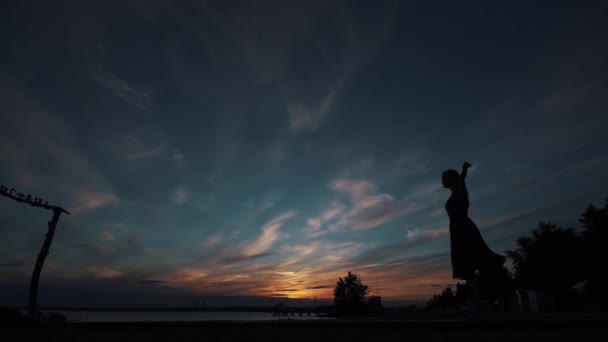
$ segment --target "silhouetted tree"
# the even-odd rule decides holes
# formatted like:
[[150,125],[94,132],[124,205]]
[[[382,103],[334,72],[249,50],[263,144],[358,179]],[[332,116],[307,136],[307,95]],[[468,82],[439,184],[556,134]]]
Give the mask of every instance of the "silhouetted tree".
[[517,241],[517,249],[507,251],[507,255],[513,260],[515,282],[519,288],[530,288],[539,289],[554,294],[558,307],[567,308],[571,302],[573,292],[572,287],[578,282],[584,280],[585,272],[583,266],[585,262],[583,241],[579,234],[572,228],[561,228],[554,224],[541,221],[537,229],[532,232],[532,236],[520,237]]
[[[431,311],[435,311],[439,310],[444,312],[450,309],[456,310],[459,306],[464,304],[466,299],[464,296],[466,296],[466,291],[462,290],[464,285],[457,284],[457,290],[455,294],[450,286],[446,288],[439,295],[435,295],[427,302],[426,309]],[[458,293],[460,289],[463,293]]]
[[355,274],[349,271],[347,276],[339,279],[334,290],[334,301],[337,311],[344,314],[355,314],[364,312],[366,308],[365,301],[368,291],[368,286],[363,284],[361,278]]
[[597,208],[593,205],[589,205],[581,215],[579,221],[583,227],[581,234],[585,244],[586,257],[585,268],[586,278],[587,282],[584,288],[586,294],[595,306],[599,306],[604,308],[608,308],[608,278],[604,263],[608,258],[608,199],[606,199],[606,203],[604,208]]

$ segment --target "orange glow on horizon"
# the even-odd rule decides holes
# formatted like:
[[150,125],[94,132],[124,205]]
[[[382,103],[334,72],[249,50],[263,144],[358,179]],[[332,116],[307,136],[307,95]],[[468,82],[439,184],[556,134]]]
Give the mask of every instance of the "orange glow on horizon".
[[[333,300],[333,290],[339,277],[344,277],[347,271],[338,273],[334,272],[317,273],[312,269],[306,269],[299,271],[288,271],[282,267],[275,271],[268,270],[255,275],[246,273],[214,275],[213,272],[187,268],[179,270],[164,279],[168,283],[176,285],[181,288],[188,288],[202,294],[235,295],[298,299],[324,299]],[[359,275],[369,288],[369,296],[378,293],[385,299],[402,300],[426,300],[442,290],[448,284],[456,284],[444,270],[425,273],[425,269],[409,268],[404,266],[396,270],[369,272],[353,272]],[[432,269],[446,264],[443,262],[436,265],[427,265]],[[412,271],[412,275],[407,274]]]

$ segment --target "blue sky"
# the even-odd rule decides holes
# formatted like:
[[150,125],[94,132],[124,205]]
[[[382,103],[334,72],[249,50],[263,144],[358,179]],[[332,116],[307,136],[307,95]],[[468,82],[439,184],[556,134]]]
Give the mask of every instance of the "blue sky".
[[[140,2],[66,1],[51,3],[28,1],[1,5],[0,106],[1,183],[65,207],[72,215],[62,216],[40,286],[116,296],[123,294],[218,296],[288,296],[292,298],[330,298],[337,278],[352,270],[373,284],[377,278],[383,297],[398,300],[423,300],[452,282],[449,255],[448,219],[443,207],[450,193],[440,186],[441,171],[460,167],[465,160],[474,164],[468,179],[472,215],[490,247],[501,254],[543,219],[574,226],[580,213],[590,203],[602,204],[608,193],[605,172],[608,165],[607,46],[606,4],[590,2],[579,8],[568,2],[450,3],[280,1],[256,2]],[[0,230],[3,240],[0,250],[0,279],[19,295],[3,298],[4,303],[26,303],[24,292],[51,213],[3,199],[0,208]],[[72,305],[88,305],[83,295]]]

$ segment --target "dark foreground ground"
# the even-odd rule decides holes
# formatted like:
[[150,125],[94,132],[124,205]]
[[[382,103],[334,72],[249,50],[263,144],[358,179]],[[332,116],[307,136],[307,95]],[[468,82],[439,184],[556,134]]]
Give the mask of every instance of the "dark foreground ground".
[[549,341],[608,341],[608,319],[604,317],[579,317],[575,318],[541,317],[519,319],[495,318],[425,320],[410,320],[304,321],[284,320],[278,321],[236,322],[167,322],[93,323],[51,324],[34,326],[10,324],[0,325],[0,341],[133,341],[172,341],[279,341],[283,342],[312,341],[343,341],[347,342],[360,341],[374,342],[395,341]]

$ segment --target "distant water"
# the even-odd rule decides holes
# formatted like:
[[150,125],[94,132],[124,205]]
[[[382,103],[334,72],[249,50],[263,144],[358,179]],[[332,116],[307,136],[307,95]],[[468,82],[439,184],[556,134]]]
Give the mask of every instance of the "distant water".
[[259,321],[284,319],[308,320],[329,319],[324,317],[317,317],[312,312],[310,317],[304,312],[301,317],[297,313],[292,316],[273,316],[272,312],[209,312],[211,311],[200,312],[160,311],[56,311],[63,314],[70,320],[78,320],[82,322],[134,322],[187,321]]

